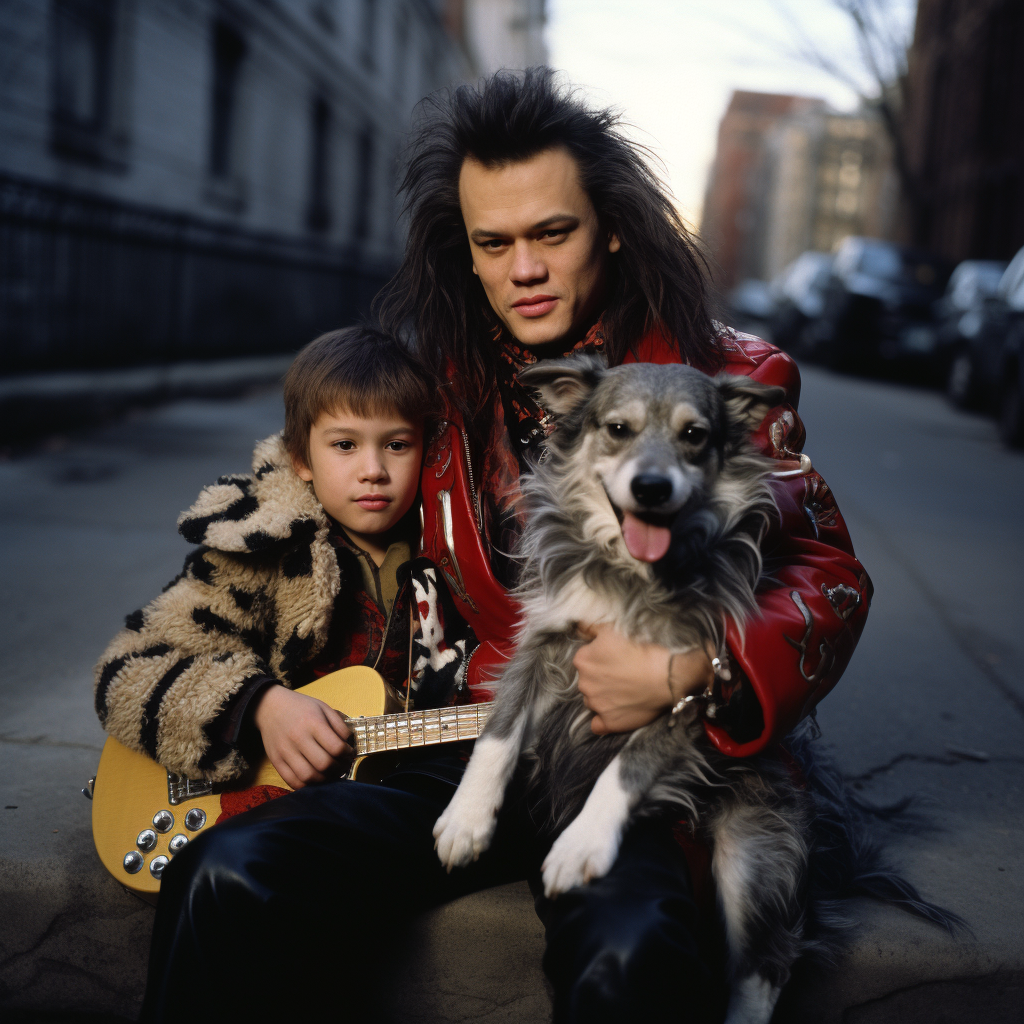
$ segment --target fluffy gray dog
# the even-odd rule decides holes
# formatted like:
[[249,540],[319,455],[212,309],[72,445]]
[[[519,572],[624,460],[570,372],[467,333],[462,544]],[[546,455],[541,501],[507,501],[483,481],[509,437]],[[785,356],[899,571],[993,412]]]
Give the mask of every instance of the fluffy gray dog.
[[762,568],[759,540],[776,509],[767,480],[777,464],[755,452],[747,437],[785,393],[740,376],[710,377],[685,365],[632,364],[608,369],[594,356],[539,363],[522,372],[519,379],[540,392],[544,408],[559,418],[545,457],[522,482],[530,517],[520,548],[523,621],[515,655],[500,677],[496,707],[476,747],[459,789],[433,830],[440,859],[449,869],[467,864],[488,847],[508,782],[524,754],[532,763],[532,792],[546,805],[556,838],[542,866],[545,891],[550,898],[607,873],[617,856],[622,835],[634,815],[669,811],[682,815],[713,847],[712,867],[728,942],[731,990],[727,1024],[767,1023],[793,963],[804,949],[804,894],[808,855],[809,799],[775,758],[727,758],[706,739],[698,711],[714,712],[713,694],[692,700],[633,733],[595,737],[573,670],[580,622],[609,623],[626,636],[681,652],[711,645],[724,657],[724,619],[742,623],[755,609],[754,593]]

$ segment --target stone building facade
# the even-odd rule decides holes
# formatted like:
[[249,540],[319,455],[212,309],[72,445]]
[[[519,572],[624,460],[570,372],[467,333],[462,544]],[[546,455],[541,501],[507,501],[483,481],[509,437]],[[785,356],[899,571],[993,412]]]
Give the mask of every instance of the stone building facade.
[[734,91],[719,127],[716,155],[710,172],[703,209],[700,233],[712,258],[715,283],[724,292],[746,278],[762,277],[761,256],[764,246],[764,223],[761,179],[769,136],[780,122],[796,112],[821,105],[823,101],[788,95]]
[[484,72],[507,68],[517,69],[548,64],[548,54],[544,34],[546,17],[545,0],[470,0],[461,6],[462,32],[470,58],[476,67]]
[[805,250],[832,251],[839,241],[850,235],[890,238],[896,229],[899,206],[899,185],[893,168],[891,144],[877,114],[869,109],[853,113],[835,112],[821,99],[737,91],[720,124],[718,148],[709,181],[701,231],[716,269],[716,284],[724,291],[747,279],[770,280]]
[[765,227],[760,236],[762,247],[755,262],[763,279],[772,279],[805,250],[831,252],[842,239],[851,235],[887,238],[895,231],[900,189],[892,162],[892,146],[879,118],[873,112],[839,113],[815,106],[778,124],[765,144],[765,161],[759,173],[758,198]]
[[494,70],[485,60],[494,53],[512,67],[535,62],[544,15],[543,0],[6,0],[0,11],[0,221],[0,372],[207,357],[293,349],[320,331],[352,321],[395,267],[403,238],[395,192],[398,157],[415,102],[438,88]]

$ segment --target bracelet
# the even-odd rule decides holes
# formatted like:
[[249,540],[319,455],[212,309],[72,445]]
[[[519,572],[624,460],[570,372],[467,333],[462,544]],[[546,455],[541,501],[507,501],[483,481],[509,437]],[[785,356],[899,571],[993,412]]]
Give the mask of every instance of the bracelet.
[[679,652],[670,652],[667,667],[667,677],[666,681],[670,697],[670,702],[675,705],[676,699],[673,692],[671,683],[672,671],[672,664],[675,657]]
[[[670,728],[675,725],[675,717],[688,705],[698,700],[709,701],[713,700],[713,684],[709,684],[700,694],[688,694],[679,699],[670,710],[668,723]],[[667,685],[670,696],[670,700],[675,701],[675,697],[671,686],[672,666],[673,660],[676,655],[683,652],[672,652],[669,657],[667,669]],[[716,656],[710,659],[711,666],[715,677],[719,677],[723,667],[720,659]]]

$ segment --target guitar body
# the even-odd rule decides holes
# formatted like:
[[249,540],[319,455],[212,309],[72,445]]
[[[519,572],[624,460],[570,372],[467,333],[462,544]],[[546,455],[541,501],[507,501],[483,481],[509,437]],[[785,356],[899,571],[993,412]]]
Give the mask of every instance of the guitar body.
[[[149,757],[129,749],[110,736],[104,745],[93,789],[92,827],[95,845],[103,865],[122,884],[145,898],[154,899],[159,890],[162,867],[186,844],[218,821],[223,812],[237,813],[243,792],[258,787],[271,787],[261,791],[256,804],[291,790],[266,757],[245,776],[222,785],[188,784],[183,779],[172,804],[168,772]],[[381,716],[398,710],[397,696],[374,669],[360,666],[335,671],[296,691],[320,699],[349,718]],[[369,759],[357,756],[347,777],[379,782],[382,757],[394,757],[386,754],[370,758],[372,769],[364,764]]]

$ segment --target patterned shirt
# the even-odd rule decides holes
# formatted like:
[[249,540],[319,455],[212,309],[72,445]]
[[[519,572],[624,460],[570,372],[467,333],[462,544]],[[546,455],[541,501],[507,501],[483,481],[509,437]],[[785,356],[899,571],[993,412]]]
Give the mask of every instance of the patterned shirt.
[[[539,455],[545,439],[554,428],[554,421],[538,404],[532,391],[519,382],[517,374],[525,367],[538,362],[537,354],[520,345],[505,331],[498,331],[494,339],[500,346],[497,386],[493,407],[492,428],[482,458],[480,495],[482,507],[484,531],[488,544],[492,571],[500,583],[508,589],[515,585],[515,565],[510,556],[523,527],[522,493],[519,484],[520,476]],[[564,355],[581,353],[598,354],[603,351],[604,339],[599,322]]]

